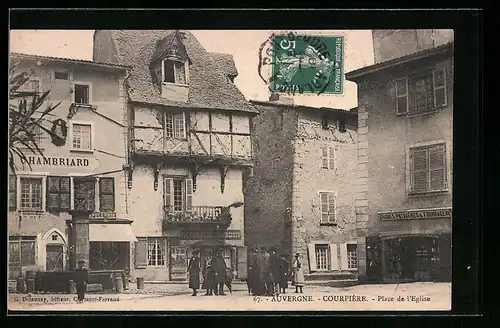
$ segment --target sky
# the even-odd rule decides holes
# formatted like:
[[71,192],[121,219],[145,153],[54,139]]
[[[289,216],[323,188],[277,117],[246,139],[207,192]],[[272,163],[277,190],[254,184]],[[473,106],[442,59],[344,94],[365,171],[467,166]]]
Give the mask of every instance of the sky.
[[[248,100],[268,101],[269,97],[269,90],[258,74],[258,56],[259,48],[273,31],[269,30],[193,30],[192,32],[205,49],[210,52],[228,53],[233,55],[239,75],[235,80],[235,84]],[[10,52],[78,59],[92,60],[93,38],[94,30],[10,30]],[[373,47],[371,30],[331,30],[311,31],[292,31],[307,34],[343,35],[345,40],[344,49],[344,72],[348,72],[374,63]],[[294,103],[307,106],[349,109],[357,106],[357,88],[355,83],[348,81],[344,81],[344,95],[298,95],[294,97]]]

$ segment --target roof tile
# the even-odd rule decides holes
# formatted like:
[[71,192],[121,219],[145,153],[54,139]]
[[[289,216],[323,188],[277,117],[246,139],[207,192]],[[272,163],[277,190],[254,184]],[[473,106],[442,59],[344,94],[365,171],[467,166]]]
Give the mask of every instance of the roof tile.
[[112,38],[116,44],[119,62],[132,67],[132,72],[128,80],[128,90],[131,101],[166,106],[196,108],[219,109],[257,113],[256,109],[249,103],[235,85],[230,81],[214,58],[205,50],[194,36],[188,31],[183,31],[184,36],[183,43],[191,62],[189,69],[189,93],[187,102],[174,101],[161,97],[159,92],[155,87],[151,75],[149,64],[155,50],[157,41],[173,34],[174,30],[112,30]]

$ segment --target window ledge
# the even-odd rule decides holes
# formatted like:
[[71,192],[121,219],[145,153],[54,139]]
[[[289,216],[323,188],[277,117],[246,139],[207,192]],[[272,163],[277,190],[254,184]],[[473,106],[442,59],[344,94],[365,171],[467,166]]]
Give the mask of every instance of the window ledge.
[[34,215],[39,214],[44,214],[45,212],[45,210],[39,209],[19,209],[17,212],[21,214],[30,214]]
[[320,221],[320,226],[337,226],[337,223],[321,222]]
[[409,191],[408,196],[413,198],[420,197],[425,197],[439,195],[445,194],[449,192],[449,189],[444,189],[442,190],[433,191],[417,192],[410,192]]
[[86,153],[93,154],[94,152],[94,150],[77,149],[72,149],[74,148],[70,149],[70,152],[79,153]]
[[407,116],[409,119],[414,118],[422,117],[423,116],[428,116],[437,113],[437,108],[434,109],[430,111],[420,113],[416,113],[414,114],[408,113]]
[[163,85],[168,85],[175,86],[186,87],[186,88],[190,85],[186,84],[175,83],[169,82],[162,82]]

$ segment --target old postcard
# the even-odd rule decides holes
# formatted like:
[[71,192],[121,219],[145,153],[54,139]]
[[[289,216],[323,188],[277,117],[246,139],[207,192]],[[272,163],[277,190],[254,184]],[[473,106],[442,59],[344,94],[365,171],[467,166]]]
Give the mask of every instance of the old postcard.
[[398,311],[451,310],[453,72],[453,30],[415,30],[11,30],[10,35],[9,175],[8,216],[8,310],[118,310],[331,311]]

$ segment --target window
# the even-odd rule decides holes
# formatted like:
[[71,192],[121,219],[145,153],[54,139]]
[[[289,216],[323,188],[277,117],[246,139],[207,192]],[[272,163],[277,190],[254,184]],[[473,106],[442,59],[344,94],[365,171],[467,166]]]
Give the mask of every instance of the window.
[[171,252],[171,264],[172,268],[179,269],[181,269],[184,273],[187,266],[187,255],[186,248],[184,247],[172,247]]
[[9,239],[9,278],[15,278],[21,275],[21,268],[24,266],[30,266],[36,264],[36,237],[32,236],[10,236]]
[[336,220],[335,215],[335,197],[336,199],[335,193],[331,192],[321,192],[319,193],[320,199],[320,210],[321,214],[320,223],[324,224],[328,224],[329,223],[334,224]]
[[48,211],[57,212],[64,211],[68,211],[71,205],[70,196],[70,177],[48,176],[46,180],[47,189],[46,199],[47,197],[46,206]]
[[341,119],[340,121],[339,119],[339,131],[342,132],[346,132],[346,123],[345,119]]
[[114,182],[114,178],[99,178],[99,194],[100,212],[114,212],[115,210]]
[[89,104],[90,102],[90,87],[89,85],[81,84],[75,84],[74,89],[74,102],[78,104]]
[[347,259],[348,269],[357,269],[358,267],[357,245],[358,244],[347,244]]
[[27,81],[23,84],[23,85],[19,87],[18,91],[21,92],[31,92],[40,93],[42,90],[41,86],[41,82],[39,78],[37,77],[32,77]]
[[9,202],[9,211],[15,211],[17,207],[17,176],[15,175],[9,175]]
[[78,150],[92,150],[92,128],[91,124],[80,124],[72,123],[72,145],[73,149]]
[[166,257],[165,259],[166,251],[166,243],[164,238],[147,238],[148,248],[148,266],[166,266]]
[[329,127],[329,121],[327,117],[323,116],[321,119],[321,123],[322,129],[323,129],[327,130]]
[[168,83],[183,84],[187,84],[186,70],[184,62],[180,61],[165,59],[163,62],[163,75],[164,73],[163,81]]
[[408,111],[408,81],[407,77],[402,79],[396,80],[396,111],[397,115],[406,114]]
[[396,112],[398,116],[407,113],[416,115],[434,112],[437,108],[442,107],[447,105],[446,78],[446,68],[440,66],[433,70],[406,78],[399,79],[395,81],[396,89]]
[[172,212],[177,212],[190,211],[192,207],[193,188],[193,184],[192,179],[186,179],[181,177],[179,178],[165,178],[164,183],[164,204],[167,211]]
[[95,210],[95,179],[81,178],[74,178],[74,210],[80,210],[84,211],[88,210],[93,211]]
[[186,131],[185,112],[180,112],[174,113],[166,112],[165,115],[165,121],[164,125],[165,129],[165,134],[166,138],[186,139]]
[[57,80],[67,80],[69,79],[69,75],[67,71],[63,70],[56,70],[54,73],[54,78]]
[[420,147],[410,149],[410,191],[416,193],[438,191],[442,191],[447,189],[446,162],[446,153],[444,144],[439,144],[430,146]]
[[318,243],[315,247],[316,268],[316,270],[321,271],[325,271],[329,269],[328,265],[329,261],[329,246],[327,245],[318,245]]
[[21,189],[20,202],[20,206],[21,210],[31,211],[32,210],[42,210],[42,178],[31,178],[21,177],[20,180]]
[[322,150],[321,148],[322,154],[322,168],[324,169],[333,170],[335,167],[335,147],[326,145],[322,145]]

